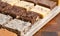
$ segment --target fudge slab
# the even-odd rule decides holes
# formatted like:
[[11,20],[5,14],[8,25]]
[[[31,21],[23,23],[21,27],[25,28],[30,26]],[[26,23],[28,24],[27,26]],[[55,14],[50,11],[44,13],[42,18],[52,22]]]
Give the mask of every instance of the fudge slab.
[[31,11],[32,11],[41,15],[42,15],[43,18],[47,16],[50,12],[51,10],[48,8],[42,6],[36,5],[35,7],[30,10]]
[[32,11],[28,11],[28,13],[27,11],[25,15],[25,13],[20,17],[22,20],[27,21],[33,24],[37,21],[42,18],[41,15],[40,15],[37,13]]
[[21,35],[23,35],[30,29],[31,23],[22,21],[17,19],[15,19],[11,21],[7,24],[5,26],[9,28],[15,29],[21,32]]
[[18,2],[14,5],[17,6],[22,7],[27,9],[28,12],[33,6],[34,8],[34,4],[29,2],[23,1],[19,1],[21,2]]
[[[37,5],[43,6],[47,8],[53,9],[57,4],[57,2],[52,0],[23,0],[21,1],[25,1],[33,3],[36,5],[39,4]],[[52,4],[53,4],[53,5],[52,6]]]
[[14,6],[10,8],[5,8],[3,11],[3,13],[7,14],[15,18],[18,16],[20,17],[22,14],[26,12],[26,9],[21,7]]
[[12,17],[8,15],[5,15],[0,13],[0,25],[5,25],[7,23],[11,20],[12,20]]
[[11,6],[10,4],[3,2],[0,1],[0,11],[3,11],[4,8],[7,8]]

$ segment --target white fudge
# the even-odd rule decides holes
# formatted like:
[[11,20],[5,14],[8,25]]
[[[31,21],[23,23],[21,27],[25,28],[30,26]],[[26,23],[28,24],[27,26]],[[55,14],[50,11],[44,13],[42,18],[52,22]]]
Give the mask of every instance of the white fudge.
[[29,11],[33,6],[34,8],[34,4],[29,2],[23,1],[19,1],[21,2],[18,2],[14,5],[21,7],[28,9],[26,10]]
[[33,11],[40,14],[44,17],[49,13],[50,13],[50,9],[47,8],[42,6],[37,5],[30,10],[31,11]]
[[12,17],[8,15],[0,14],[0,25],[3,25],[9,22],[12,18]]
[[29,29],[31,25],[31,23],[22,21],[17,19],[15,19],[11,21],[7,24],[5,26],[9,28],[16,29],[21,32],[21,35],[25,35],[23,34],[26,33]]
[[21,0],[2,0],[2,2],[5,2],[11,5],[13,5]]

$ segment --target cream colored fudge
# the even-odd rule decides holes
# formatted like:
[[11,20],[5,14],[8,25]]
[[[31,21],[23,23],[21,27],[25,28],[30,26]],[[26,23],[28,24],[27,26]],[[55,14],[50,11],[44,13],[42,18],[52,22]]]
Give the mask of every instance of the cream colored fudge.
[[42,6],[37,5],[34,7],[29,11],[33,11],[43,16],[44,17],[46,17],[49,12],[50,14],[50,9],[47,8]]
[[2,2],[5,2],[9,4],[13,5],[21,0],[2,0]]
[[34,8],[34,4],[29,2],[23,1],[19,1],[21,2],[18,2],[14,5],[25,8],[29,11],[33,6]]
[[9,22],[12,18],[12,17],[8,15],[0,14],[0,25],[3,25]]
[[16,29],[21,32],[21,35],[25,35],[23,34],[25,33],[30,29],[31,23],[22,21],[17,19],[15,19],[11,21],[7,24],[5,26],[9,28]]

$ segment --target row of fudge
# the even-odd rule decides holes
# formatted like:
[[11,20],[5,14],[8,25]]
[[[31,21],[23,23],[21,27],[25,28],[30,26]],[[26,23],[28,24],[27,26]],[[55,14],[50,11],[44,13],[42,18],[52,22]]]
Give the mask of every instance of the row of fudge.
[[22,0],[20,1],[25,1],[33,3],[36,5],[37,4],[41,6],[48,7],[46,8],[53,9],[57,4],[57,2],[52,0]]
[[13,16],[14,18],[18,18],[22,20],[31,22],[33,24],[40,19],[45,17],[50,13],[51,9],[38,5],[35,5],[34,7],[34,3],[32,3],[24,1],[16,0],[17,1],[11,0],[1,0],[0,3],[0,9],[1,13],[7,14]]
[[[22,21],[18,19],[12,19],[12,17],[8,15],[0,14],[0,25],[2,25],[2,27],[4,27],[9,30],[16,33],[16,34],[19,34],[17,36],[19,35],[19,36],[22,36],[27,33],[31,27],[31,23],[28,22]],[[4,35],[4,36],[8,36],[7,33],[9,34],[10,32],[6,30],[7,32],[3,31],[3,30],[5,30],[5,29],[0,29],[1,31],[0,34],[2,36]],[[15,36],[14,33],[11,33],[11,35],[9,35],[9,36],[13,36],[13,35]],[[16,30],[14,31],[14,30]],[[4,34],[3,33],[4,33]],[[3,35],[2,34],[3,34]]]

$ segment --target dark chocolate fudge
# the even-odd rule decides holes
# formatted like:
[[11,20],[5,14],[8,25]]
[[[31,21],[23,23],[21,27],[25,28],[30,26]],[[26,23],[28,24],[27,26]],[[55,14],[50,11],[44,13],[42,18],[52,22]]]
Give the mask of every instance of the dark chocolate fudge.
[[14,17],[16,17],[21,15],[26,12],[26,9],[21,7],[13,6],[11,7],[13,8],[8,7],[10,8],[6,8],[2,11],[6,14],[8,14]]
[[42,17],[37,13],[31,11],[27,11],[29,12],[23,14],[20,18],[23,20],[31,22],[33,24],[34,23]]

